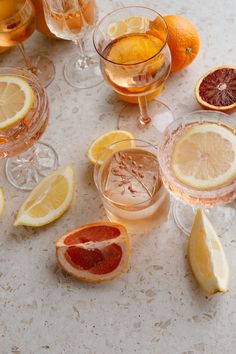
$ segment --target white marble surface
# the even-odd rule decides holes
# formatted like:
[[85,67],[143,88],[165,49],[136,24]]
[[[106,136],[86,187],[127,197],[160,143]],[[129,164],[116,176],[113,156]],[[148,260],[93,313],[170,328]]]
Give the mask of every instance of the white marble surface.
[[[78,282],[61,272],[56,263],[54,251],[54,240],[64,232],[81,224],[106,218],[92,180],[92,170],[85,155],[89,143],[98,135],[116,126],[116,115],[122,106],[113,95],[110,89],[103,84],[98,88],[85,91],[76,90],[67,85],[62,74],[63,61],[74,51],[72,44],[54,41],[35,33],[25,44],[31,53],[42,53],[52,57],[56,67],[56,79],[47,90],[50,99],[51,115],[43,140],[53,145],[59,154],[61,165],[72,162],[77,171],[76,194],[72,207],[60,220],[46,227],[39,229],[12,226],[19,205],[27,194],[16,190],[7,183],[3,170],[4,162],[0,162],[0,184],[6,193],[6,207],[0,222],[0,354],[88,354],[139,353],[176,354],[221,353],[234,354],[236,349],[236,245],[235,240],[236,224],[222,237],[232,272],[230,291],[224,295],[207,296],[200,290],[191,273],[186,257],[186,238],[177,228],[171,219],[150,235],[132,237],[132,251],[128,272],[115,281],[97,285],[92,285]],[[194,63],[182,72],[171,75],[160,98],[171,107],[176,117],[198,108],[193,95],[193,88],[196,81],[208,68],[224,64],[235,65],[236,55],[236,0],[204,0],[192,1],[176,0],[165,2],[132,0],[124,4],[146,4],[164,14],[180,14],[190,19],[198,28],[201,38],[201,51]],[[14,49],[0,56],[0,66],[15,64],[19,57],[18,49]],[[116,1],[97,1],[102,14],[115,5]]]

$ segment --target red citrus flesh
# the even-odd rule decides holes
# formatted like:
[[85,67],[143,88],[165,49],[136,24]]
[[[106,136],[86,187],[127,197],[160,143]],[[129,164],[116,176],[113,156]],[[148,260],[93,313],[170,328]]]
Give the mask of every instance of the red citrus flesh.
[[219,107],[227,107],[236,104],[236,69],[228,67],[223,67],[225,68],[220,68],[213,71],[206,75],[202,80],[199,86],[198,92],[201,100],[212,106]]
[[73,234],[67,237],[64,241],[65,245],[69,245],[88,242],[91,241],[95,242],[96,241],[100,241],[112,239],[119,236],[120,234],[120,230],[114,227],[104,225],[101,226],[91,226],[91,227],[79,230]]

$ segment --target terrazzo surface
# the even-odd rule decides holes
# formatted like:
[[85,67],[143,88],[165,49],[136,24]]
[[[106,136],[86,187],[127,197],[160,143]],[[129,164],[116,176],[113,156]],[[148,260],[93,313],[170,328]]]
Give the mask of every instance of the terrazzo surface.
[[[0,220],[1,235],[0,240],[0,354],[111,354],[115,353],[166,354],[206,354],[235,353],[236,343],[236,245],[235,240],[236,224],[221,238],[229,260],[232,276],[229,293],[208,297],[200,290],[191,273],[187,259],[187,239],[178,229],[170,214],[168,220],[151,234],[131,236],[132,252],[128,271],[115,281],[94,285],[78,282],[63,273],[56,264],[54,245],[55,239],[68,230],[82,224],[106,219],[105,214],[93,182],[92,171],[85,154],[90,142],[99,135],[116,127],[116,117],[123,105],[114,96],[110,88],[103,84],[94,89],[82,91],[68,86],[62,74],[63,63],[75,50],[71,43],[51,40],[36,32],[26,43],[27,52],[45,54],[53,60],[56,68],[56,79],[47,89],[50,102],[50,121],[42,140],[52,145],[59,154],[60,165],[72,163],[77,171],[76,195],[69,211],[57,222],[39,229],[12,226],[19,206],[27,194],[12,187],[7,183],[4,173],[4,161],[0,161],[0,183],[6,194],[6,208]],[[170,2],[142,1],[126,1],[125,5],[143,4],[154,8],[163,14],[178,14],[189,18],[198,28],[201,38],[201,52],[192,65],[180,72],[170,76],[159,98],[170,107],[176,117],[199,108],[194,99],[193,90],[195,82],[204,72],[213,67],[225,64],[235,65],[236,55],[236,2],[232,0],[205,0],[194,1],[174,0]],[[15,48],[0,56],[0,65],[14,65],[20,57]],[[97,1],[101,16],[119,4],[115,1]]]

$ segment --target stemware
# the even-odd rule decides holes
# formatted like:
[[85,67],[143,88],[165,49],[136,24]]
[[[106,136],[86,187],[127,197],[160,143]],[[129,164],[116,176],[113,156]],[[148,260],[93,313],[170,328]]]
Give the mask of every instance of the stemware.
[[[47,95],[45,90],[36,76],[29,71],[22,68],[0,67],[0,76],[13,76],[22,79],[28,83],[32,89],[34,95],[32,108],[24,118],[15,124],[0,131],[0,159],[8,158],[5,167],[6,175],[10,183],[19,189],[30,190],[38,183],[40,179],[48,174],[53,170],[57,168],[58,162],[58,158],[56,152],[50,145],[43,143],[37,141],[43,133],[47,125],[49,117],[49,108]],[[0,107],[2,100],[4,103],[4,94],[0,99]]]
[[100,57],[100,65],[101,71],[106,82],[119,94],[138,98],[139,105],[128,105],[121,111],[118,122],[119,129],[127,130],[133,133],[136,138],[139,137],[157,144],[165,128],[173,119],[172,113],[166,105],[160,101],[154,100],[148,104],[147,99],[147,95],[161,89],[164,83],[167,79],[170,71],[171,59],[170,52],[167,43],[168,31],[166,23],[164,19],[160,14],[153,10],[145,7],[133,6],[115,10],[104,17],[95,27],[93,38],[95,48]]
[[98,67],[98,62],[95,56],[95,53],[91,54],[87,54],[85,50],[84,39],[87,33],[94,25],[96,17],[96,9],[95,0],[43,0],[45,17],[47,24],[51,32],[55,34],[56,36],[64,39],[73,41],[79,51],[69,58],[64,67],[64,75],[67,82],[72,86],[84,89],[94,87],[101,83],[101,78]]
[[46,57],[39,55],[31,56],[29,57],[26,53],[23,43],[35,30],[35,10],[33,5],[30,0],[2,0],[0,10],[0,46],[5,47],[17,46],[20,50],[23,56],[25,64],[28,70],[37,75],[44,87],[46,87],[53,81],[55,74],[55,69],[51,60]]
[[[234,120],[224,113],[214,111],[200,110],[191,113],[171,123],[166,129],[159,147],[158,156],[162,178],[165,185],[169,191],[174,196],[173,203],[173,214],[175,221],[178,226],[185,234],[189,235],[192,225],[195,212],[197,207],[203,207],[210,219],[213,223],[219,235],[225,233],[230,227],[235,217],[234,199],[236,195],[236,180],[234,176],[221,185],[214,187],[210,176],[205,173],[202,168],[199,179],[204,183],[205,188],[196,187],[180,180],[173,171],[172,164],[172,158],[174,149],[180,138],[190,129],[206,124],[214,124],[213,129],[215,129],[215,135],[211,133],[212,138],[200,146],[196,144],[198,139],[198,135],[189,140],[188,153],[187,158],[184,157],[180,160],[185,172],[189,176],[194,176],[195,171],[199,171],[198,163],[201,161],[201,166],[206,166],[211,169],[211,158],[216,159],[216,151],[218,160],[213,160],[218,169],[227,167],[226,157],[221,153],[226,143],[226,149],[228,141],[223,139],[219,140],[217,146],[215,140],[217,136],[217,126],[224,127],[236,136],[236,124]],[[216,173],[214,166],[210,173]]]

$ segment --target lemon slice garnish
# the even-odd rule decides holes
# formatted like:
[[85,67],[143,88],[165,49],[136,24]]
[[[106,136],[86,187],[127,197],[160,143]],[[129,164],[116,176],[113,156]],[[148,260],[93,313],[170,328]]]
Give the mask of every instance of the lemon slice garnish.
[[73,167],[68,165],[53,172],[42,180],[33,190],[29,195],[20,208],[14,225],[41,226],[45,225],[59,218],[69,207],[73,198],[75,181],[74,183],[75,173]]
[[16,123],[25,117],[32,107],[34,98],[34,94],[32,89],[28,83],[24,80],[18,77],[12,76],[8,76],[0,75],[0,130],[7,128]]
[[147,18],[143,17],[130,17],[125,19],[112,23],[108,26],[108,30],[107,32],[109,37],[113,40],[121,36],[131,33],[145,33],[148,31],[149,27],[149,21]]
[[229,284],[229,266],[221,243],[211,223],[204,212],[198,208],[195,218],[189,240],[188,254],[191,267],[196,278],[202,288],[209,294],[213,294],[217,292],[224,292],[228,290]]

